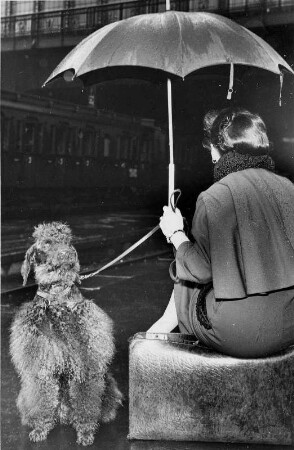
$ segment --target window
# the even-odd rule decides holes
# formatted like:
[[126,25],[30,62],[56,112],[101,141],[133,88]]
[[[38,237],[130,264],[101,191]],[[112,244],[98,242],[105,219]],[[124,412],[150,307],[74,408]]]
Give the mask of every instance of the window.
[[76,154],[76,138],[75,129],[71,127],[69,127],[67,131],[66,151],[66,154],[72,156]]
[[11,0],[2,0],[1,3],[1,16],[2,18],[10,16],[11,12]]
[[147,138],[143,138],[142,147],[140,150],[140,161],[143,162],[151,161],[152,155],[152,144],[149,138],[145,137]]
[[23,152],[26,153],[35,153],[36,149],[37,137],[37,123],[32,121],[27,121],[24,123],[23,132]]
[[76,132],[77,152],[77,156],[82,156],[83,154],[83,143],[84,133],[82,129],[80,127]]
[[95,143],[93,156],[97,157],[101,156],[103,147],[104,147],[104,142],[102,134],[100,129],[98,129],[95,134]]
[[121,158],[124,159],[129,159],[130,155],[130,153],[131,141],[129,136],[125,134],[124,133],[121,137],[121,141],[120,145],[121,149]]
[[8,152],[9,150],[9,146],[10,128],[11,120],[7,118],[2,114],[1,117],[1,147],[3,152]]
[[64,123],[60,123],[58,127],[56,127],[55,143],[56,153],[56,154],[61,155],[70,154],[70,135],[69,128],[68,124]]
[[95,147],[95,135],[94,130],[88,129],[86,129],[84,136],[84,155],[87,156],[93,156],[95,152],[94,153]]
[[39,1],[40,7],[40,9],[43,11],[59,10],[63,10],[64,8],[64,1],[62,0],[44,0],[40,2]]
[[102,1],[92,0],[75,0],[74,3],[74,7],[76,8],[80,8],[92,6],[96,6],[102,3],[100,2]]
[[18,15],[29,14],[34,12],[34,7],[35,1],[31,0],[24,0],[22,1],[15,1],[11,2],[11,14],[14,15]]
[[264,1],[260,0],[240,0],[236,1],[230,0],[230,10],[231,12],[238,11],[244,11],[248,9],[256,9],[260,10],[263,9],[264,3]]
[[104,157],[109,157],[110,155],[110,140],[109,136],[105,136],[104,139],[104,151],[103,153]]
[[50,154],[55,154],[56,151],[55,146],[56,127],[55,125],[51,125],[50,130],[50,144],[49,148]]
[[68,130],[68,143],[67,154],[72,156],[76,156],[78,152],[78,141],[76,129],[77,128],[71,127]]
[[133,136],[131,140],[131,152],[130,157],[131,161],[135,161],[134,162],[138,161],[138,138],[137,136]]
[[121,136],[117,136],[116,141],[116,158],[118,161],[121,157]]
[[148,147],[147,145],[148,151],[148,155],[147,157],[149,162],[152,163],[154,158],[154,147],[153,143],[152,138],[149,138],[148,141]]
[[37,124],[37,128],[36,143],[35,142],[36,149],[36,153],[42,154],[44,149],[44,124]]
[[23,123],[21,120],[17,120],[16,127],[16,152],[22,152],[22,146],[23,142],[22,137]]
[[163,144],[161,139],[157,136],[156,138],[155,136],[154,156],[154,160],[159,161],[162,159],[162,153],[164,153]]

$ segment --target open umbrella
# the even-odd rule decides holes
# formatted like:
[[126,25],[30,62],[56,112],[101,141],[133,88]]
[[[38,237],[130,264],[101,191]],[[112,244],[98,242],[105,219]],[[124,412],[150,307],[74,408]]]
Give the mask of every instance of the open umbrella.
[[66,80],[72,80],[78,76],[87,86],[102,81],[120,78],[167,79],[170,159],[169,170],[169,202],[174,189],[173,125],[172,120],[172,99],[171,80],[178,78],[183,78],[202,68],[218,65],[230,65],[227,99],[231,98],[233,90],[235,64],[255,67],[280,75],[280,84],[282,88],[283,70],[294,73],[291,68],[281,56],[269,45],[259,37],[247,29],[224,17],[212,13],[168,11],[163,13],[147,14],[136,16],[110,24],[89,35],[66,56],[48,78],[44,85],[63,75]]

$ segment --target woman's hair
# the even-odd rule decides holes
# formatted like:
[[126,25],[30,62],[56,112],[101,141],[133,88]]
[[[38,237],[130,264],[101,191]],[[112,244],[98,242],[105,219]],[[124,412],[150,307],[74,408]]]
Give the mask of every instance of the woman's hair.
[[258,114],[254,114],[242,108],[227,108],[220,111],[211,110],[204,116],[204,131],[205,137],[202,145],[208,149],[212,143],[223,155],[231,150],[242,154],[249,154],[254,156],[268,154],[270,149],[270,145],[265,124]]

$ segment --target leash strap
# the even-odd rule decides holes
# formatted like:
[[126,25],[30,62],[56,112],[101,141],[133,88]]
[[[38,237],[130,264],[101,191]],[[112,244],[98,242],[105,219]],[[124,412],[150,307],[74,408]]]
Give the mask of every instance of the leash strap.
[[83,280],[94,276],[98,274],[104,270],[108,268],[126,256],[144,242],[150,237],[160,228],[158,224],[156,227],[155,227],[138,241],[121,254],[105,265],[96,271],[91,273],[87,275],[80,276],[80,279]]
[[[180,189],[176,189],[171,193],[170,198],[170,205],[173,211],[174,212],[175,212],[177,204],[181,195],[181,191]],[[176,195],[176,194],[178,194],[177,198]]]
[[[121,254],[105,265],[97,270],[97,271],[91,273],[87,275],[80,276],[80,280],[84,280],[94,276],[98,274],[104,270],[108,268],[126,256],[139,246],[155,233],[155,232],[161,228],[158,224],[156,227],[155,227],[138,241]],[[175,213],[176,206],[178,202],[179,198],[181,194],[181,190],[179,189],[175,189],[171,194],[170,199],[170,203],[173,210]],[[177,193],[178,195],[174,200],[174,198]]]

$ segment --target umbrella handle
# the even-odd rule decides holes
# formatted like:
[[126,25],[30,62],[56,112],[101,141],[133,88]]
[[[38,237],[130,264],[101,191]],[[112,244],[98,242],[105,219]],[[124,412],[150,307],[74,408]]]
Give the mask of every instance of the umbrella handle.
[[[175,212],[177,205],[178,202],[182,192],[181,191],[180,189],[175,189],[171,194],[169,198],[169,204],[174,212]],[[176,195],[176,194],[178,194],[177,198]]]

